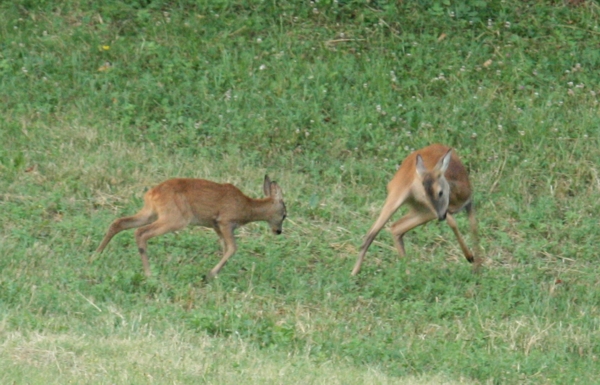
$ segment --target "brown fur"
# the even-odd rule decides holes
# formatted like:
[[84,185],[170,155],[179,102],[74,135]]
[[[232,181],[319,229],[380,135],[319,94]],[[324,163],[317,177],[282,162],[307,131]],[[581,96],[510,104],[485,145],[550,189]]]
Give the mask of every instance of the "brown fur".
[[[470,262],[475,261],[475,257],[464,242],[452,215],[463,209],[467,211],[470,221],[472,231],[477,242],[477,227],[472,202],[472,190],[467,171],[456,154],[451,148],[438,144],[433,144],[409,154],[402,163],[392,180],[387,185],[388,195],[378,218],[369,231],[361,247],[359,256],[351,274],[358,274],[365,255],[370,245],[378,233],[400,206],[404,204],[409,205],[409,213],[393,223],[391,228],[395,245],[400,256],[405,256],[403,238],[404,234],[412,229],[436,218],[442,220],[446,219],[458,240],[466,259]],[[444,167],[443,160],[449,153],[449,159],[444,173],[441,172]],[[440,191],[444,192],[449,196],[439,196]],[[423,163],[419,167],[419,157]]]
[[148,239],[192,225],[196,225],[213,228],[223,243],[223,258],[209,273],[208,278],[214,277],[237,249],[233,231],[238,227],[250,222],[265,221],[269,223],[273,232],[279,235],[282,231],[282,224],[287,214],[280,187],[266,176],[262,187],[267,198],[255,199],[248,197],[232,184],[221,184],[201,179],[186,179],[180,178],[167,180],[148,191],[144,197],[144,207],[134,216],[120,218],[114,221],[96,252],[101,253],[115,234],[127,229],[136,228],[135,237],[146,276],[151,275],[147,254],[147,243]]

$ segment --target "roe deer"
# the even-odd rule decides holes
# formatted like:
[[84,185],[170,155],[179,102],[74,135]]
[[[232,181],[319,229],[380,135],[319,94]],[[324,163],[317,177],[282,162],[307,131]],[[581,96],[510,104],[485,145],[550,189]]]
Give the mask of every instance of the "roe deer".
[[[475,261],[475,256],[469,249],[460,234],[453,214],[465,209],[468,215],[473,235],[477,243],[477,227],[472,200],[472,191],[467,171],[455,153],[451,148],[438,144],[433,144],[409,154],[402,163],[392,180],[387,185],[388,195],[378,218],[369,230],[360,250],[360,254],[352,271],[353,276],[359,272],[367,250],[380,230],[401,205],[406,204],[411,208],[407,214],[392,224],[391,229],[395,245],[401,257],[405,257],[405,252],[403,238],[404,234],[416,227],[437,218],[440,222],[446,219],[453,231],[467,260],[471,263]],[[478,262],[474,268],[478,268]]]
[[145,194],[143,208],[133,216],[120,218],[114,221],[96,252],[101,253],[114,235],[126,229],[138,228],[135,232],[135,238],[146,276],[150,276],[151,272],[146,250],[148,239],[184,228],[188,225],[197,225],[213,228],[220,238],[223,248],[223,258],[207,275],[208,279],[215,277],[230,257],[234,254],[237,248],[233,231],[238,227],[247,223],[257,221],[264,221],[268,222],[274,234],[281,234],[283,221],[286,217],[286,209],[280,187],[265,175],[263,189],[266,198],[256,199],[248,197],[232,184],[221,184],[201,179],[170,179],[154,187]]

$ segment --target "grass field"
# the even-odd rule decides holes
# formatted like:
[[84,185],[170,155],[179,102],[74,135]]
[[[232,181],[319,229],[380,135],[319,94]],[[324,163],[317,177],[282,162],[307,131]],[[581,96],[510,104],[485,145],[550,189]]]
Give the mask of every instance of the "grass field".
[[[251,0],[38,1],[20,0],[0,4],[0,384],[198,384],[298,384],[526,384],[596,384],[600,375],[600,281],[597,264],[600,235],[600,113],[600,7],[593,1],[405,1],[341,1],[290,2]],[[119,233],[100,257],[93,253],[114,218],[137,212],[145,190],[172,176],[195,177],[233,183],[250,196],[260,197],[265,172],[282,186],[288,211],[283,236],[273,236],[264,222],[237,230],[238,251],[215,280],[204,284],[201,279],[220,259],[219,240],[212,230],[191,228],[151,240],[148,250],[154,277],[145,278],[132,232]],[[407,153],[435,141],[453,146],[466,164],[473,182],[484,262],[481,274],[473,274],[448,226],[432,222],[407,234],[407,258],[399,259],[388,231],[382,231],[369,251],[359,277],[349,277],[364,235],[376,218],[386,195],[385,186]],[[459,226],[468,234],[466,217],[458,215]]]

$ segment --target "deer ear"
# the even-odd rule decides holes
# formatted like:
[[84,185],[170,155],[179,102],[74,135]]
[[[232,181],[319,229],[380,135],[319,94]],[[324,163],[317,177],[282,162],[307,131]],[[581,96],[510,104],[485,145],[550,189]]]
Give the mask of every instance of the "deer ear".
[[438,162],[436,166],[436,169],[440,170],[441,174],[445,173],[448,168],[451,158],[452,153],[452,149],[450,149]]
[[283,199],[283,195],[282,190],[276,182],[272,182],[271,185],[271,193],[273,198],[277,201],[282,201]]
[[416,160],[416,171],[419,176],[422,177],[427,173],[427,170],[424,165],[422,157],[418,153]]
[[271,194],[271,185],[272,183],[268,175],[265,175],[264,181],[263,184],[263,191],[265,196],[270,196]]

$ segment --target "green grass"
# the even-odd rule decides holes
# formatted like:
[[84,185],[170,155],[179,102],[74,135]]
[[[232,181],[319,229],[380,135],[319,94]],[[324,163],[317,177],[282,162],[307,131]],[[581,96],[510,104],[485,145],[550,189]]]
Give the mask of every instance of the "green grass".
[[[594,2],[503,1],[486,6],[481,1],[325,1],[299,5],[269,1],[188,1],[90,2],[20,1],[0,4],[0,365],[0,383],[11,383],[367,383],[594,383],[600,375],[600,294],[597,264],[600,210],[598,85],[600,81],[600,7]],[[263,223],[238,229],[238,251],[214,281],[205,285],[200,279],[220,258],[218,238],[211,230],[192,228],[151,240],[148,250],[154,276],[146,280],[131,231],[118,234],[101,256],[91,257],[113,219],[139,210],[145,190],[169,177],[186,176],[234,183],[250,196],[259,196],[265,172],[283,187],[289,218],[280,237],[273,236]],[[388,233],[382,232],[371,247],[358,277],[349,277],[360,245],[385,200],[385,186],[406,154],[433,141],[453,146],[468,167],[473,182],[484,260],[482,274],[473,275],[447,225],[430,223],[407,234],[407,259],[398,258]],[[467,232],[467,221],[461,214],[458,225]]]

